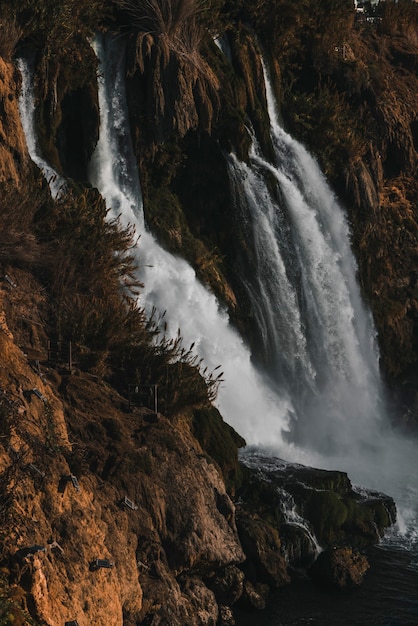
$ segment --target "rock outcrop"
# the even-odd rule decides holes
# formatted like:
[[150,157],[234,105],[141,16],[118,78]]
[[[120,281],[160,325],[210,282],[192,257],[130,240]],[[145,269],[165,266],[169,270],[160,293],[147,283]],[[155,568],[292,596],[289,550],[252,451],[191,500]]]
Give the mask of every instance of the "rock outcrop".
[[[0,453],[4,523],[2,527],[2,555],[8,559],[12,584],[22,585],[34,617],[43,623],[54,625],[76,618],[80,624],[134,624],[138,618],[168,620],[173,624],[217,624],[218,606],[214,593],[201,581],[204,574],[210,578],[215,570],[221,582],[222,572],[241,563],[244,557],[235,524],[235,507],[226,492],[223,479],[188,430],[148,411],[128,410],[127,401],[97,379],[81,373],[63,374],[42,365],[16,345],[3,313],[0,335],[1,346],[2,436]],[[16,284],[15,293],[24,287],[22,274]],[[7,285],[1,289],[2,301],[8,296]],[[232,601],[240,592],[231,592]],[[227,590],[222,603],[227,604]]]
[[369,568],[369,565],[366,557],[358,552],[353,552],[351,548],[344,547],[336,549],[322,552],[309,570],[309,574],[314,581],[324,586],[338,588],[340,589],[354,587],[362,583],[365,574]]
[[318,545],[315,543],[314,536],[323,548],[328,547],[347,546],[364,547],[379,541],[386,529],[396,521],[396,507],[392,498],[372,491],[363,490],[355,492],[347,475],[343,472],[322,470],[285,462],[276,458],[263,457],[255,452],[242,455],[242,461],[251,473],[243,488],[243,495],[247,508],[257,512],[260,517],[279,530],[285,550],[289,543],[288,561],[292,564],[308,563],[317,556]]
[[20,181],[22,176],[30,163],[26,148],[26,142],[20,118],[18,104],[18,98],[20,77],[17,69],[12,62],[8,62],[0,56],[0,161],[1,165],[0,170],[0,182],[10,182],[15,184]]
[[[40,314],[45,297],[36,280],[27,272],[15,269],[12,282],[1,282],[0,377],[1,438],[0,457],[2,520],[2,566],[12,593],[20,592],[21,604],[38,623],[53,625],[77,619],[79,624],[109,624],[232,625],[234,605],[262,609],[270,590],[290,583],[293,567],[307,566],[318,554],[312,537],[315,531],[323,546],[368,545],[377,541],[394,514],[393,501],[381,495],[356,495],[346,474],[285,465],[278,460],[258,458],[256,466],[271,465],[269,472],[254,469],[255,457],[240,472],[230,460],[243,442],[225,426],[224,443],[220,443],[222,425],[208,411],[196,411],[192,417],[182,413],[170,420],[146,408],[134,407],[103,379],[63,363],[54,365],[44,348],[46,335]],[[340,558],[316,575],[341,585],[359,583],[366,563],[345,549],[334,551]],[[287,517],[285,492],[306,520],[303,532]],[[224,475],[237,490],[238,504],[234,504],[225,487]],[[219,434],[208,436],[210,418]]]

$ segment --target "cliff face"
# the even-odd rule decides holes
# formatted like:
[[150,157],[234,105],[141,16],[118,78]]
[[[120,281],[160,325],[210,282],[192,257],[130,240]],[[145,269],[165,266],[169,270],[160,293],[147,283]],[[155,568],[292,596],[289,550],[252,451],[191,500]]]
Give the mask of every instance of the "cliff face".
[[[53,626],[76,618],[80,625],[158,624],[232,626],[235,622],[231,607],[237,603],[245,610],[263,608],[268,590],[290,583],[288,563],[310,564],[316,554],[306,535],[287,524],[277,493],[282,481],[292,491],[287,473],[281,469],[268,477],[252,471],[245,479],[241,503],[236,507],[226,490],[222,467],[233,477],[233,458],[237,451],[231,442],[226,455],[220,454],[221,445],[213,435],[221,427],[220,436],[227,443],[230,429],[212,419],[205,433],[203,412],[195,412],[196,425],[185,413],[170,420],[145,408],[133,406],[103,379],[65,364],[52,365],[53,357],[45,353],[45,329],[41,320],[46,298],[38,282],[27,272],[14,268],[12,285],[6,280],[0,288],[0,478],[1,525],[0,536],[2,573],[7,581],[8,597],[0,595],[0,601],[21,624],[35,623]],[[341,473],[304,469],[294,484],[295,500],[312,524],[323,546],[351,543],[354,547],[374,543],[394,519],[394,505],[390,499],[374,494],[370,502],[354,493],[347,477]],[[350,578],[357,558],[350,553],[339,570]]]
[[[276,496],[280,483],[239,466],[236,452],[243,442],[211,407],[203,378],[190,366],[177,368],[176,407],[168,393],[164,403],[170,419],[143,407],[130,407],[126,392],[135,375],[148,384],[156,373],[166,382],[174,370],[169,345],[166,360],[151,345],[143,318],[128,300],[121,309],[118,278],[131,268],[124,255],[131,239],[103,226],[105,209],[82,185],[98,131],[96,62],[84,28],[82,2],[76,12],[52,12],[52,3],[39,3],[36,11],[29,1],[18,15],[26,29],[22,49],[34,44],[38,131],[43,153],[59,172],[72,179],[69,200],[53,203],[28,155],[16,105],[20,78],[13,64],[0,57],[0,182],[2,186],[0,251],[0,488],[2,589],[8,587],[7,610],[23,623],[61,624],[76,618],[80,624],[233,625],[233,605],[262,608],[268,589],[289,583],[288,562],[307,563],[314,556],[311,543],[290,529]],[[260,49],[252,28],[261,36],[287,125],[314,150],[347,204],[364,292],[373,306],[385,370],[392,380],[409,378],[408,411],[416,412],[417,320],[416,263],[417,221],[417,42],[409,29],[377,38],[375,31],[355,31],[352,13],[335,33],[347,43],[343,53],[327,29],[327,50],[316,37],[315,10],[307,17],[285,1],[271,19],[271,3],[211,3],[214,13],[201,20],[193,12],[167,29],[167,21],[150,27],[130,12],[131,2],[99,21],[103,5],[90,2],[86,23],[126,37],[128,89],[132,134],[140,168],[147,221],[168,248],[184,255],[226,304],[242,329],[248,332],[245,305],[234,271],[234,260],[247,245],[234,218],[223,151],[233,147],[241,158],[247,158],[249,142],[246,123],[250,118],[266,155],[271,151]],[[294,486],[294,496],[325,546],[374,543],[393,520],[393,503],[383,497],[374,505],[359,500],[345,476],[308,471],[313,488]],[[75,368],[46,354],[49,340],[75,337]],[[226,32],[227,54],[221,53],[212,38]],[[200,388],[198,396],[188,393],[193,384]],[[114,257],[127,265],[115,270]],[[45,14],[51,8],[51,29]]]
[[14,183],[18,183],[24,171],[29,165],[29,161],[26,149],[26,143],[20,120],[19,110],[17,104],[19,81],[19,76],[16,67],[11,63],[5,61],[0,55],[0,158],[1,162],[0,177],[0,182],[10,181]]
[[[16,344],[8,327],[3,307],[7,300],[17,316],[24,313],[22,301],[26,300],[33,329],[40,323],[33,316],[40,296],[39,286],[24,273],[15,271],[15,287],[3,286],[1,290],[2,327],[0,335],[2,432],[0,463],[3,519],[1,533],[2,556],[7,556],[11,585],[23,587],[32,616],[42,624],[54,625],[77,618],[80,624],[135,624],[146,616],[156,614],[174,624],[216,624],[218,616],[218,606],[213,593],[202,581],[202,573],[220,572],[243,561],[244,557],[235,524],[235,510],[218,470],[205,455],[185,424],[175,424],[147,410],[128,410],[127,401],[97,378],[80,372],[73,375],[37,365],[46,356],[29,345],[25,354]],[[112,567],[94,567],[98,558]]]
[[[367,20],[356,19],[349,2],[342,1],[329,10],[307,2],[295,12],[284,2],[280,9],[268,10],[268,4],[236,8],[236,22],[227,22],[223,43],[226,53],[221,53],[211,41],[201,45],[200,50],[218,78],[212,83],[215,90],[221,85],[217,99],[212,99],[212,128],[204,124],[205,114],[195,109],[187,124],[181,126],[189,132],[176,133],[173,124],[166,128],[158,147],[137,132],[136,150],[140,158],[148,223],[171,250],[181,252],[193,263],[199,274],[228,304],[236,322],[251,339],[251,335],[245,315],[246,305],[234,268],[235,259],[249,254],[231,209],[228,182],[219,149],[234,149],[244,160],[249,147],[245,119],[250,119],[266,156],[271,151],[259,45],[253,33],[239,18],[249,21],[261,39],[286,126],[315,153],[346,207],[353,233],[353,247],[358,260],[360,283],[374,315],[381,355],[382,371],[394,389],[408,390],[398,396],[408,420],[414,415],[416,404],[413,389],[416,381],[417,359],[416,243],[417,239],[417,128],[416,107],[418,50],[414,25],[417,21],[417,9],[413,2],[398,8],[392,3],[382,3],[379,14]],[[144,64],[139,63],[130,86],[132,95],[149,74]],[[133,125],[137,129],[145,105],[131,98]],[[205,242],[205,247],[199,251],[194,238]],[[195,74],[189,74],[188,82],[193,83]],[[166,118],[175,120],[175,114],[170,112]],[[168,111],[175,111],[174,105],[169,105]]]
[[363,155],[353,159],[347,168],[347,189],[352,196],[354,230],[363,284],[368,293],[379,333],[383,367],[392,376],[401,376],[411,367],[415,370],[417,350],[416,337],[417,303],[415,284],[416,246],[418,226],[416,211],[418,194],[416,173],[418,165],[415,100],[418,87],[417,68],[418,49],[415,40],[404,34],[391,38],[382,34],[379,39],[372,37],[361,44],[368,44],[367,50],[361,47],[355,62],[379,67],[379,76],[369,79],[372,83],[369,87],[372,103],[364,117],[374,129],[375,135]]

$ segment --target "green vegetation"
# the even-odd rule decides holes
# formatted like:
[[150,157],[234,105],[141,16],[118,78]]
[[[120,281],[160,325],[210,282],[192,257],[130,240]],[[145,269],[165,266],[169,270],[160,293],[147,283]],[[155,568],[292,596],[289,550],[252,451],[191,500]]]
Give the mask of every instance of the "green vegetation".
[[348,512],[347,507],[343,499],[337,494],[331,491],[313,492],[304,512],[313,525],[318,541],[325,541],[331,544],[338,536],[338,532],[343,526],[347,519]]
[[[46,189],[28,181],[26,190],[22,192],[6,187],[0,215],[0,258],[3,264],[16,264],[29,268],[36,273],[44,285],[49,296],[49,309],[48,332],[51,339],[71,341],[77,366],[112,379],[116,386],[126,393],[128,385],[157,384],[159,388],[159,409],[170,416],[190,406],[206,405],[215,399],[223,375],[218,372],[208,372],[193,351],[193,346],[185,349],[180,334],[174,339],[165,337],[164,322],[154,318],[147,320],[136,300],[142,285],[135,278],[135,264],[132,254],[132,246],[136,244],[136,236],[132,228],[122,228],[118,220],[108,220],[105,203],[96,191],[73,189],[53,202]],[[8,218],[11,210],[16,210],[20,218],[13,224]],[[22,240],[22,247],[15,245]]]
[[139,284],[134,277],[135,267],[130,251],[135,242],[133,229],[123,229],[117,220],[108,220],[104,200],[94,191],[85,191],[78,193],[73,191],[46,205],[38,211],[36,218],[36,228],[38,236],[55,260],[48,268],[48,281],[53,302],[56,333],[60,339],[71,340],[80,345],[88,347],[91,351],[104,352],[125,341],[129,335],[131,325],[143,320],[141,313],[133,305],[129,297],[136,295]]
[[343,496],[332,491],[313,491],[305,504],[303,512],[313,525],[318,541],[330,545],[340,543],[343,537],[348,537],[359,545],[370,543],[382,536],[385,528],[391,525],[392,521],[383,501],[371,500],[357,501],[353,495]]
[[307,145],[311,147],[319,155],[324,173],[328,176],[334,176],[336,172],[343,171],[347,161],[364,154],[367,146],[365,138],[362,133],[354,113],[350,108],[345,98],[333,85],[329,83],[324,85],[318,84],[316,90],[310,93],[294,91],[289,93],[283,104],[283,114],[289,117],[292,131]]

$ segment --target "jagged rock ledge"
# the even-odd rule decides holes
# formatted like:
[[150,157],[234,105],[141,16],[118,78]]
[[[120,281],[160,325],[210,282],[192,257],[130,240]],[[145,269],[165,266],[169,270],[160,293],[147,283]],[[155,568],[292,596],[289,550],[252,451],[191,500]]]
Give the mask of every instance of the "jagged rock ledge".
[[[357,551],[379,542],[388,527],[396,522],[396,504],[390,496],[370,490],[354,488],[345,472],[323,470],[287,462],[277,458],[264,456],[255,450],[245,450],[240,459],[249,473],[240,494],[246,514],[251,514],[271,527],[276,529],[281,539],[281,551],[285,556],[290,574],[309,568],[312,576],[340,586],[360,583],[367,568],[367,561]],[[330,572],[335,566],[336,557],[340,569],[344,572],[339,579]],[[310,567],[319,554],[322,567]],[[267,577],[263,576],[263,582],[268,582]],[[260,567],[256,562],[255,569]]]

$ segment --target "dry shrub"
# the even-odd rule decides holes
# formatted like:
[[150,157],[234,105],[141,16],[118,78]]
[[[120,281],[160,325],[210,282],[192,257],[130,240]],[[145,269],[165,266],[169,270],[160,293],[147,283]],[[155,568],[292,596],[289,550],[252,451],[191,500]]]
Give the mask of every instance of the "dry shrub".
[[104,200],[95,191],[86,190],[80,193],[73,191],[60,198],[38,215],[37,230],[54,261],[49,268],[47,280],[52,298],[53,316],[57,336],[61,339],[71,340],[88,351],[105,352],[126,340],[133,322],[138,323],[143,319],[142,313],[137,309],[134,297],[141,285],[135,278],[135,264],[130,251],[135,242],[135,235],[132,228],[122,228],[118,220],[107,220],[107,211]]
[[24,37],[30,37],[32,41],[47,43],[48,47],[61,50],[75,34],[91,35],[109,15],[112,9],[112,3],[105,0],[39,0],[35,2],[31,0],[1,0],[1,4],[6,12],[18,23]]
[[119,0],[119,4],[130,16],[133,26],[140,31],[159,37],[163,37],[169,46],[176,50],[192,52],[198,49],[203,35],[203,31],[199,21],[199,16],[202,10],[203,4],[200,0]]
[[382,32],[391,36],[403,35],[410,39],[413,44],[418,45],[418,4],[413,0],[387,0],[378,5],[378,10],[381,14],[382,19],[380,27]]
[[150,44],[147,35],[151,36],[151,41],[158,45],[168,65],[171,55],[177,57],[178,61],[185,65],[192,65],[203,76],[218,88],[217,80],[213,72],[200,53],[201,46],[207,34],[204,22],[204,16],[207,10],[206,3],[201,0],[118,0],[118,3],[126,13],[133,29],[139,33],[138,42],[138,50],[144,47],[144,40]]
[[41,249],[34,233],[34,216],[43,201],[43,194],[41,189],[34,184],[27,184],[20,189],[10,185],[5,184],[0,187],[0,262],[6,264],[29,265],[41,265],[44,261]]
[[131,341],[126,343],[123,350],[117,354],[117,361],[113,362],[114,367],[122,376],[123,384],[132,386],[151,385],[158,385],[159,410],[169,416],[178,413],[186,407],[196,407],[207,406],[216,399],[223,374],[220,370],[220,366],[211,371],[204,367],[203,359],[199,358],[194,351],[194,344],[187,348],[183,344],[183,339],[179,330],[175,337],[166,337],[165,330],[164,316],[158,317],[154,311],[150,317],[145,328],[146,332],[131,336]]

